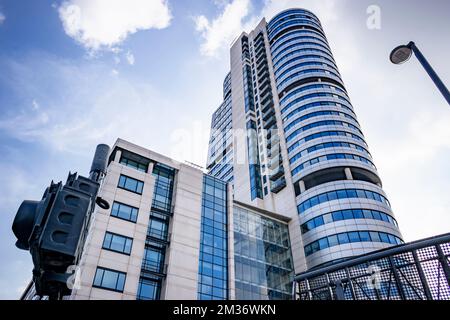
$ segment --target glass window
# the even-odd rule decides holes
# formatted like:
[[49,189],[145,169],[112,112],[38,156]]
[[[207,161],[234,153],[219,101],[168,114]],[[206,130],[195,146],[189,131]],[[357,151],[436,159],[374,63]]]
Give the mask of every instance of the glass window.
[[347,194],[346,190],[341,190],[337,191],[338,200],[339,199],[343,199],[347,198]]
[[328,195],[328,200],[330,201],[337,200],[338,198],[337,192],[333,191],[331,192],[329,192]]
[[381,240],[378,232],[370,232],[370,236],[372,241],[375,242],[381,242]]
[[394,236],[389,234],[388,233],[389,243],[393,244],[397,244],[397,242]]
[[314,219],[315,226],[316,228],[320,226],[324,225],[324,221],[322,216],[320,216]]
[[338,212],[334,212],[332,213],[333,221],[340,221],[344,219],[342,211],[336,211]]
[[385,233],[379,233],[379,234],[381,241],[382,242],[386,243],[390,243],[389,236]]
[[123,292],[126,274],[122,272],[111,270],[99,267],[98,266],[95,274],[93,286],[105,289],[116,291]]
[[159,299],[160,289],[160,282],[155,280],[145,279],[141,278],[139,282],[138,292],[137,296],[137,300],[157,300]]
[[164,258],[163,249],[159,248],[150,247],[146,247],[144,251],[143,264],[142,268],[145,270],[150,271],[158,272],[159,273],[163,271]]
[[353,210],[353,215],[355,219],[360,219],[364,218],[363,211],[359,209],[355,209],[357,210]]
[[328,199],[327,194],[321,194],[323,195],[319,195],[319,203],[324,203],[328,201]]
[[371,210],[363,210],[363,214],[365,219],[373,219],[373,216]]
[[127,237],[115,234],[108,232],[106,232],[103,244],[103,248],[109,250],[111,250],[117,252],[126,254],[130,254],[131,252],[132,243],[132,239]]
[[327,224],[333,222],[333,219],[332,214],[327,214],[323,216],[324,223]]
[[148,164],[140,163],[136,161],[130,159],[123,155],[121,157],[120,163],[124,165],[135,169],[142,172],[147,172],[148,166]]
[[137,220],[138,213],[138,209],[121,203],[115,202],[114,201],[111,212],[111,216],[126,220],[133,222],[136,222]]
[[360,242],[359,232],[358,234],[358,232],[349,232],[348,234],[350,241],[350,242],[354,243],[352,242]]
[[339,244],[346,244],[350,242],[349,238],[347,233],[342,233],[344,234],[339,234],[338,236]]
[[350,198],[357,198],[357,194],[356,190],[350,189],[352,190],[347,190],[347,197]]
[[371,240],[369,232],[365,232],[366,231],[362,232],[359,232],[359,236],[362,242],[370,242]]
[[149,225],[148,234],[151,237],[153,237],[158,239],[165,240],[167,236],[167,223],[158,219],[152,218],[151,217]]
[[318,241],[320,249],[321,250],[325,249],[329,247],[328,240],[327,238],[322,238],[324,239],[321,239]]
[[378,220],[382,220],[380,212],[376,211],[372,211],[373,217],[374,219]]
[[353,214],[352,210],[345,210],[342,212],[344,220],[354,219],[353,218]]
[[118,187],[135,193],[142,194],[143,186],[143,182],[123,175],[121,175],[119,181]]
[[333,236],[328,237],[329,246],[331,247],[339,245],[338,235],[337,237],[337,235],[333,235]]

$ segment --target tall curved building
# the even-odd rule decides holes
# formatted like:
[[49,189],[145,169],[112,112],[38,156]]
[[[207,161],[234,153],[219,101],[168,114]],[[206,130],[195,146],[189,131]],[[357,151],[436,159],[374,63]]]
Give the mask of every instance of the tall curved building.
[[[235,137],[231,148],[233,152],[233,176],[234,200],[266,211],[287,219],[294,267],[296,273],[402,243],[402,237],[358,120],[319,19],[312,12],[302,9],[290,9],[280,13],[268,22],[264,18],[251,33],[242,33],[231,46],[231,74],[226,77],[231,83],[231,127],[236,132],[247,132],[247,138]],[[210,158],[210,170],[214,175],[214,168],[221,165]]]

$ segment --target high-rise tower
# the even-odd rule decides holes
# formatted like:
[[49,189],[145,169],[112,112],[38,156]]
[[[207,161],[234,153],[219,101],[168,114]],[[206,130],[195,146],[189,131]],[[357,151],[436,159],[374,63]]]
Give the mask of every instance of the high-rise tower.
[[[293,258],[296,273],[312,268],[394,245],[402,243],[401,235],[371,155],[319,19],[311,12],[301,9],[291,9],[279,13],[268,24],[264,18],[252,32],[242,34],[231,47],[231,74],[226,77],[231,84],[231,111],[223,114],[227,117],[231,114],[234,138],[229,134],[224,133],[232,143],[227,150],[233,150],[233,170],[234,199],[288,217]],[[218,158],[212,158],[210,153],[209,163],[219,168]],[[221,122],[219,116],[220,110],[214,114],[213,122]],[[216,175],[214,168],[210,167],[210,174]],[[241,132],[247,133],[243,139]]]

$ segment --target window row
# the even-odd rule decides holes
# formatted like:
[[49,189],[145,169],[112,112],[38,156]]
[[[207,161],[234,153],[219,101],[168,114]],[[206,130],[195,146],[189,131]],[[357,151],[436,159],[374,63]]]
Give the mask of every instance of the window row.
[[[338,94],[325,92],[317,92],[315,93],[307,94],[293,100],[286,105],[284,106],[281,104],[282,109],[281,112],[283,114],[289,110],[294,106],[298,105],[301,102],[310,99],[327,97],[328,98],[334,98],[342,101],[348,104],[349,105],[351,105],[348,99],[345,97]],[[319,103],[321,102],[316,102]]]
[[[291,91],[280,100],[280,105],[283,106],[285,101],[289,99],[306,91],[313,90],[327,90],[338,91],[346,95],[347,94],[343,89],[338,86],[334,84],[333,85],[324,83],[320,84],[318,84],[304,85],[295,89]],[[352,112],[353,110],[349,108]]]
[[308,232],[323,225],[335,222],[346,220],[365,219],[369,219],[383,221],[398,226],[397,222],[394,218],[387,214],[379,211],[366,209],[349,209],[347,210],[341,210],[319,216],[301,225],[301,230],[303,234]]
[[308,66],[322,66],[332,68],[336,68],[336,66],[330,64],[325,62],[317,61],[311,61],[307,62],[303,62],[290,67],[282,72],[280,75],[274,77],[277,82],[279,81],[287,74],[293,71],[294,70]]
[[393,235],[386,233],[382,232],[366,231],[357,231],[353,232],[342,233],[320,239],[304,247],[306,257],[309,256],[321,250],[332,247],[346,244],[350,243],[367,242],[379,242],[388,243],[394,245],[398,245],[404,243],[401,239]]
[[390,206],[389,201],[383,196],[375,192],[366,190],[358,189],[346,189],[340,190],[327,192],[313,197],[309,199],[304,201],[298,205],[298,213],[301,214],[307,210],[323,203],[324,203],[336,200],[351,199],[355,198],[375,200],[376,201],[384,204]]
[[334,61],[328,57],[323,55],[313,54],[302,54],[291,58],[286,61],[283,61],[283,64],[276,68],[274,72],[275,77],[276,77],[282,72],[284,72],[284,69],[288,66],[294,63],[296,63],[303,60],[310,59],[316,59],[321,60],[337,68],[337,67]]
[[317,23],[312,20],[298,19],[294,19],[285,22],[281,25],[273,29],[269,32],[269,39],[272,40],[276,35],[280,31],[290,26],[295,25],[309,25],[313,26],[319,30],[321,29],[321,26]]
[[327,126],[336,126],[347,127],[356,131],[361,134],[362,134],[361,130],[356,126],[350,123],[342,121],[334,120],[323,120],[325,121],[320,121],[306,125],[298,129],[297,129],[286,138],[286,141],[289,142],[302,133],[309,130],[320,127]]
[[329,137],[335,137],[340,136],[345,137],[352,138],[361,142],[365,145],[367,145],[363,138],[355,134],[343,131],[324,131],[322,132],[316,133],[308,136],[298,141],[288,148],[288,153],[292,152],[303,144],[310,141],[317,139]]
[[325,73],[325,74],[334,76],[339,79],[340,79],[340,74],[339,76],[336,70],[336,72],[330,71],[326,69],[307,69],[309,70],[305,70],[297,72],[287,77],[282,81],[281,82],[277,82],[277,89],[280,93],[281,92],[281,88],[294,79],[301,77],[307,74],[316,73]]
[[322,38],[321,38],[314,36],[296,36],[298,37],[293,37],[286,40],[282,42],[278,42],[279,44],[276,48],[272,48],[271,50],[272,52],[272,56],[276,56],[279,51],[282,50],[287,50],[290,48],[288,47],[285,48],[285,46],[293,42],[299,43],[303,43],[305,42],[301,40],[312,40],[317,41],[323,44],[326,48],[328,47],[328,43]]
[[354,117],[342,112],[335,111],[329,110],[322,110],[324,111],[319,111],[310,113],[300,117],[291,122],[291,123],[284,128],[285,132],[287,132],[300,123],[304,121],[315,117],[324,116],[331,116],[344,117],[353,121],[358,122]]
[[291,39],[296,37],[299,35],[314,37],[314,39],[319,39],[323,42],[327,43],[328,44],[326,39],[324,35],[319,32],[313,30],[307,29],[301,29],[299,30],[295,30],[288,32],[277,39],[270,47],[272,51],[273,52],[277,50],[280,46],[286,42],[285,39]]
[[293,19],[311,19],[311,20],[316,22],[316,23],[320,24],[318,18],[314,16],[309,12],[305,10],[299,9],[292,9],[294,10],[289,10],[280,14],[270,21],[267,26],[268,30],[271,30],[280,24]]
[[199,266],[198,275],[199,273],[198,289],[197,293],[200,300],[223,300],[227,299],[228,286],[227,285],[228,277],[227,254],[227,234],[226,225],[227,221],[226,198],[226,183],[211,176],[204,175],[203,182],[201,230],[200,241]]
[[301,151],[294,156],[290,159],[290,163],[292,164],[301,158],[311,153],[321,150],[332,148],[348,148],[357,150],[361,152],[363,152],[370,156],[370,155],[369,151],[362,147],[358,145],[351,143],[338,141],[332,141],[334,142],[330,142],[318,144],[305,149]]
[[148,169],[148,164],[141,163],[126,157],[127,156],[122,155],[120,160],[120,164],[122,164],[128,167],[130,167],[139,171],[142,172],[146,173]]
[[328,57],[332,60],[333,58],[330,52],[328,52],[324,50],[311,48],[306,48],[308,49],[298,49],[291,52],[283,56],[277,61],[273,60],[274,65],[273,66],[275,71],[277,71],[281,69],[287,62],[282,65],[283,66],[277,66],[281,63],[290,58],[295,56],[294,60],[295,59],[300,59],[304,56],[301,54],[316,54],[318,53],[323,54]]
[[275,61],[282,58],[283,56],[284,55],[298,48],[303,48],[307,46],[306,48],[320,48],[321,50],[325,49],[324,52],[330,52],[329,46],[314,42],[301,42],[299,43],[293,44],[285,48],[281,51],[273,55],[273,60]]
[[375,165],[369,160],[363,157],[357,155],[351,154],[328,154],[330,155],[326,155],[312,159],[301,164],[292,170],[291,174],[294,176],[298,174],[309,167],[319,163],[327,161],[340,160],[353,160],[362,162],[370,166],[375,169],[376,169]]

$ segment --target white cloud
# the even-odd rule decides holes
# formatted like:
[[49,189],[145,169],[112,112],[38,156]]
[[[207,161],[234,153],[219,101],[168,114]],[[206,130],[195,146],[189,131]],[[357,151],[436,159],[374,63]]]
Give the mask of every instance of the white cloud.
[[121,44],[128,36],[140,30],[157,29],[162,29],[169,26],[172,16],[168,4],[166,0],[69,0],[62,3],[58,9],[60,18],[63,23],[64,30],[67,34],[92,52],[102,49],[112,49],[116,46]]
[[6,19],[5,15],[1,12],[0,13],[0,24],[2,24],[5,20]]
[[[229,2],[225,0],[216,0],[215,3],[218,8],[223,8],[219,16],[211,20],[203,15],[197,16],[194,19],[196,29],[201,35],[203,39],[200,50],[203,55],[208,56],[216,56],[224,52],[228,52],[232,41],[244,31],[251,31],[264,16],[268,22],[274,15],[283,10],[294,7],[298,7],[308,9],[312,11],[320,17],[322,23],[327,23],[336,20],[338,16],[337,11],[337,0],[324,0],[319,2],[312,0],[265,0],[263,7],[261,12],[251,14],[252,6],[250,0],[233,0]],[[346,0],[340,0],[341,3]]]
[[216,18],[210,21],[207,17],[201,15],[194,18],[196,29],[201,35],[203,39],[203,42],[200,49],[202,54],[206,56],[217,56],[221,50],[228,49],[231,43],[240,33],[244,31],[244,21],[250,12],[251,4],[251,0],[233,0],[233,1],[223,6],[223,12]]
[[129,64],[130,65],[134,65],[135,63],[135,58],[133,54],[129,51],[126,54],[126,59]]
[[[38,143],[56,152],[81,153],[92,152],[92,148],[99,142],[112,143],[119,137],[129,140],[144,146],[152,145],[152,149],[170,151],[167,141],[160,140],[160,135],[152,135],[155,131],[169,137],[172,129],[164,124],[170,122],[175,128],[184,124],[182,117],[173,119],[173,106],[178,105],[154,88],[151,84],[140,81],[135,82],[119,76],[117,71],[106,64],[91,60],[76,64],[72,61],[39,54],[29,61],[9,62],[10,76],[13,81],[25,79],[17,84],[24,98],[39,91],[40,108],[36,110],[25,109],[22,113],[20,105],[13,106],[10,112],[0,114],[0,133],[22,141]],[[28,82],[30,75],[40,74],[36,81]]]
[[32,105],[32,110],[33,110],[37,111],[36,110],[40,109],[40,107],[39,103],[35,100],[33,98]]

